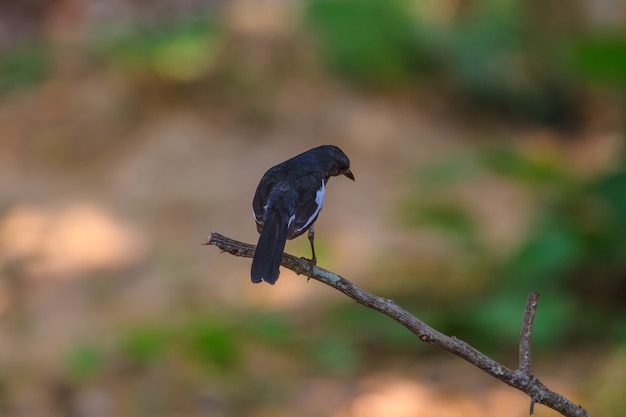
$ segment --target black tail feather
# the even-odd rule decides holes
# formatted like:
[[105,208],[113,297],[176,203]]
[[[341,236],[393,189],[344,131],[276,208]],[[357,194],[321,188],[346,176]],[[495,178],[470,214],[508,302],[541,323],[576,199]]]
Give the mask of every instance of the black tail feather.
[[265,214],[264,223],[252,263],[251,272],[251,276],[252,282],[257,283],[263,281],[274,284],[278,278],[279,274],[279,269],[287,237],[288,227],[288,219],[283,218],[279,212],[274,208],[268,207]]

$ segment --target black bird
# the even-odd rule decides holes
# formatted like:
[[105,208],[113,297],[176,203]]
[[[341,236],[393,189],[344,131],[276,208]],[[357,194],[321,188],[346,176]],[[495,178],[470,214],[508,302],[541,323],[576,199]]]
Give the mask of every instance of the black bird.
[[262,178],[257,188],[252,204],[254,216],[260,236],[252,263],[251,272],[252,282],[257,283],[263,281],[274,284],[278,278],[282,256],[286,241],[301,235],[307,230],[312,252],[312,264],[316,263],[314,244],[314,231],[313,224],[316,220],[323,205],[326,183],[331,176],[344,175],[354,181],[354,177],[350,169],[350,160],[337,146],[324,145],[309,150],[269,169]]

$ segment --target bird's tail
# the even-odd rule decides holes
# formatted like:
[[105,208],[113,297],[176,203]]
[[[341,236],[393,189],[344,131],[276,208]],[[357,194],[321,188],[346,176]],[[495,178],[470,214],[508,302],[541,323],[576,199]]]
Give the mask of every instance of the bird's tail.
[[275,208],[267,206],[263,226],[252,263],[251,272],[251,276],[252,282],[257,283],[263,281],[273,285],[279,277],[279,270],[286,241],[289,226],[289,222],[285,215]]

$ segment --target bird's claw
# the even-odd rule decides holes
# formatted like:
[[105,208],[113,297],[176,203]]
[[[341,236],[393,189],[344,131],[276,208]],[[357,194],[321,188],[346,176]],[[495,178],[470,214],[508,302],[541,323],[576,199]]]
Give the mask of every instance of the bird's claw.
[[[313,271],[314,266],[316,266],[317,260],[316,262],[316,258],[310,259],[303,257],[300,258],[300,259],[307,262],[308,266],[307,270],[312,273]],[[307,283],[311,278],[312,277],[307,277]]]

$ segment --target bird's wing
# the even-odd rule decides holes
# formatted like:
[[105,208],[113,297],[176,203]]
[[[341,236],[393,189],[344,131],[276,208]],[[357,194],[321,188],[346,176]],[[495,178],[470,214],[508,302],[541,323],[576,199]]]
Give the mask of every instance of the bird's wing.
[[296,186],[298,196],[298,200],[295,211],[293,220],[290,225],[289,230],[289,238],[291,239],[300,235],[306,231],[311,226],[318,216],[323,204],[325,191],[325,182],[323,178],[317,175],[311,175],[303,177],[299,177]]
[[274,167],[265,173],[258,185],[252,203],[253,215],[260,233],[262,226],[268,198],[272,190],[279,180],[280,176],[276,167]]
[[262,193],[258,187],[252,203],[253,214],[255,221],[258,225],[262,225],[267,201],[267,196],[269,193]]

